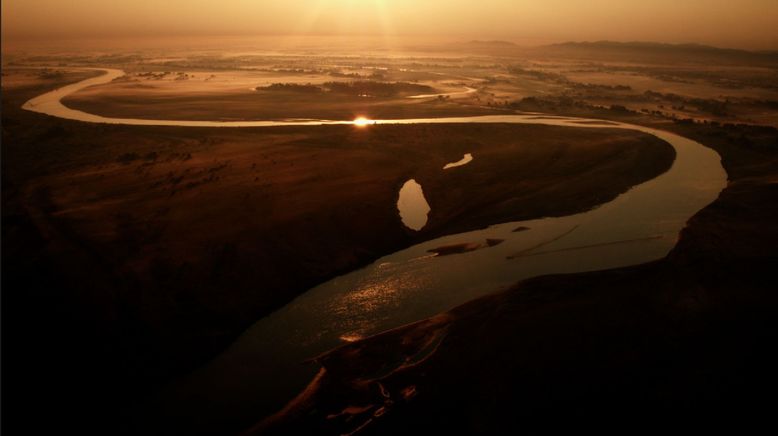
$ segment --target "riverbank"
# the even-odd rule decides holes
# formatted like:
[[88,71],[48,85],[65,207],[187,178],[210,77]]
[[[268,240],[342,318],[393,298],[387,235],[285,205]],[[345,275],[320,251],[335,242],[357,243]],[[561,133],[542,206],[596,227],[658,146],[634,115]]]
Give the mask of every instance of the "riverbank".
[[[548,434],[595,431],[608,434],[690,431],[710,432],[758,430],[771,422],[774,389],[778,384],[774,369],[778,360],[770,345],[777,338],[775,276],[778,214],[776,180],[778,132],[771,128],[670,123],[645,117],[617,115],[614,119],[670,130],[710,146],[720,153],[731,183],[715,202],[696,215],[682,233],[678,244],[666,258],[646,265],[599,272],[541,277],[523,282],[508,291],[478,299],[439,316],[348,345],[319,357],[318,362],[323,368],[316,380],[283,412],[259,424],[251,433],[274,434],[293,433],[342,434],[360,428],[360,434],[487,434],[510,433]],[[609,116],[606,111],[587,116]]]
[[[468,87],[463,91],[441,94],[409,95],[405,92],[392,93],[392,89],[413,89],[434,91],[431,87],[415,83],[387,82],[361,82],[359,86],[381,90],[383,95],[373,95],[367,90],[355,92],[348,87],[354,87],[354,82],[327,82],[338,86],[338,92],[326,92],[318,86],[309,84],[278,83],[270,87],[243,88],[234,86],[226,88],[215,87],[208,80],[190,81],[188,75],[180,76],[183,80],[147,83],[121,70],[105,69],[104,76],[74,89],[61,90],[56,98],[68,109],[107,118],[157,120],[166,125],[173,125],[172,121],[182,121],[186,123],[205,122],[279,121],[298,120],[331,120],[350,121],[360,117],[372,119],[404,119],[426,117],[443,117],[505,114],[505,110],[479,105],[461,105],[451,101],[451,97],[472,94],[477,90]],[[38,105],[61,105],[40,98],[30,104],[29,109],[40,112]],[[77,114],[75,118],[61,114],[66,119],[81,119]],[[214,113],[213,107],[220,107],[219,113]]]
[[[442,117],[504,114],[502,109],[460,105],[434,95],[425,96],[421,98],[393,97],[364,97],[331,93],[276,92],[241,90],[233,90],[216,93],[209,91],[208,82],[185,89],[165,90],[138,83],[115,83],[99,86],[73,94],[63,99],[63,104],[74,109],[113,118],[133,118],[173,120],[218,120],[229,121],[307,119],[350,120],[363,116],[373,119],[394,119],[428,117]],[[219,114],[214,114],[213,107],[220,107]],[[283,113],[279,113],[278,107],[284,107]]]
[[[56,119],[18,109],[28,98],[76,79],[66,74],[57,81],[47,80],[15,88],[3,88],[3,266],[4,304],[17,309],[8,317],[27,328],[8,342],[10,358],[5,365],[38,375],[15,402],[20,411],[42,410],[63,427],[86,425],[78,409],[97,408],[89,423],[97,428],[115,421],[118,410],[148,395],[153,388],[209,359],[223,348],[250,323],[314,285],[415,242],[458,231],[542,215],[566,215],[608,201],[631,186],[656,176],[670,166],[674,155],[670,145],[637,132],[510,125],[450,125],[279,127],[234,130],[172,127],[135,127],[89,124]],[[417,233],[402,227],[394,204],[401,184],[412,176],[421,182],[433,208],[427,228]],[[471,152],[479,157],[467,166],[444,172],[441,167]],[[521,199],[508,204],[498,201],[504,194]],[[42,401],[36,392],[54,392]]]

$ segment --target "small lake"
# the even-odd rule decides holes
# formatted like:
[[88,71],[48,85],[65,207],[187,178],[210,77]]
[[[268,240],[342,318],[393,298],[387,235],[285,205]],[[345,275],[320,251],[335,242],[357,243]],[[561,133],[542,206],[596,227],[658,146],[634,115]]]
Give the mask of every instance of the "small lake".
[[443,168],[445,170],[458,167],[463,166],[469,163],[473,160],[473,157],[471,153],[466,153],[462,159],[456,162],[446,164]]
[[404,225],[409,228],[417,231],[422,229],[426,224],[428,220],[428,214],[431,209],[423,193],[421,185],[413,179],[409,179],[402,187],[399,194],[397,205],[401,220]]

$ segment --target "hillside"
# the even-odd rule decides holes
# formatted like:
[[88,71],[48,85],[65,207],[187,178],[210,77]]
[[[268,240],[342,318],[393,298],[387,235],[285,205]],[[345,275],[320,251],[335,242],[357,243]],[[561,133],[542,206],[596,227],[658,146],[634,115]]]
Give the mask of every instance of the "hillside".
[[638,55],[642,60],[667,61],[679,61],[699,63],[714,61],[718,63],[741,63],[778,66],[778,51],[750,51],[738,49],[722,48],[697,44],[672,44],[636,41],[632,42],[602,41],[585,42],[568,42],[539,47],[544,54],[565,56],[595,58],[626,58]]

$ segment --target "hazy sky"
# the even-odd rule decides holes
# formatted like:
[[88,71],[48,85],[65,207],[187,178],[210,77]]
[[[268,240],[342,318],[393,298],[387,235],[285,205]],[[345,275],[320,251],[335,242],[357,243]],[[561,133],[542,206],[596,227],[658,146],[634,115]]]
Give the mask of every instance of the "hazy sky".
[[460,39],[467,38],[552,41],[557,40],[649,40],[667,42],[692,42],[731,47],[778,49],[778,0],[456,0],[2,0],[2,34],[8,39],[98,36],[222,35],[231,34],[369,34],[402,36],[429,35]]

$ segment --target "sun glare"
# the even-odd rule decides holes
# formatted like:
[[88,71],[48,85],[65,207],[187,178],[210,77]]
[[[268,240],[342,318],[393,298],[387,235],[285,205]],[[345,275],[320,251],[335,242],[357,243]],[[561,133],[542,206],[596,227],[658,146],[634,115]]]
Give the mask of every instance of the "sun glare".
[[372,123],[371,120],[368,119],[364,117],[357,117],[353,122],[354,125],[358,127],[364,127]]

